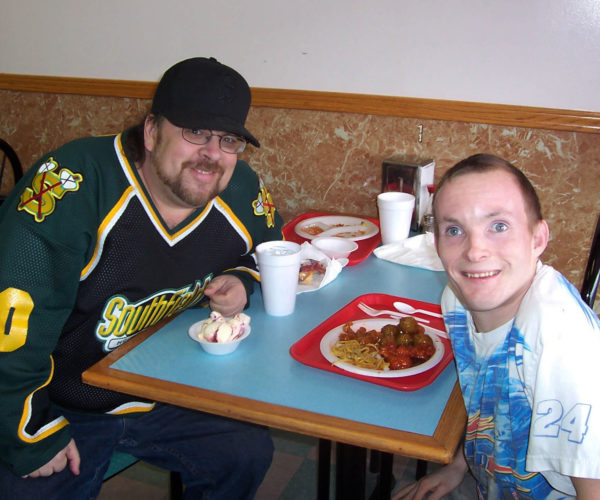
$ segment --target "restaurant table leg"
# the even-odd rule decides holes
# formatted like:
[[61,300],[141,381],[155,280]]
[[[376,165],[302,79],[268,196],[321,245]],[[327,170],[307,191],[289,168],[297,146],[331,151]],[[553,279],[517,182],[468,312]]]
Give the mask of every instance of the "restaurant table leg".
[[379,452],[378,457],[378,477],[375,489],[369,498],[369,500],[389,500],[391,496],[391,492],[393,487],[393,454],[383,452]]
[[365,498],[366,476],[366,466],[367,450],[364,448],[340,443],[336,443],[336,481],[335,485],[336,493],[336,500],[362,500]]
[[418,480],[423,477],[427,474],[427,461],[423,460],[417,460],[416,468],[416,472],[415,476],[416,480]]
[[331,440],[319,439],[318,444],[317,473],[317,500],[329,500],[330,484],[331,452]]
[[380,472],[381,462],[381,452],[378,450],[370,450],[369,465],[369,472],[374,473],[378,473]]

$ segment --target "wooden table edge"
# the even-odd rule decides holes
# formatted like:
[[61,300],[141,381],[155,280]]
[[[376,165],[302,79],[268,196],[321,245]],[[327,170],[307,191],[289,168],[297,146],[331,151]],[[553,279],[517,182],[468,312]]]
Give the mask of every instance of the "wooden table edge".
[[[453,390],[432,437],[353,421],[317,413],[249,399],[135,374],[112,368],[112,364],[155,332],[160,327],[158,325],[137,335],[84,372],[82,378],[84,383],[153,400],[276,428],[283,430],[396,454],[408,457],[449,464],[463,435],[466,423],[466,414],[458,382]],[[461,421],[461,426],[456,425],[457,419]]]

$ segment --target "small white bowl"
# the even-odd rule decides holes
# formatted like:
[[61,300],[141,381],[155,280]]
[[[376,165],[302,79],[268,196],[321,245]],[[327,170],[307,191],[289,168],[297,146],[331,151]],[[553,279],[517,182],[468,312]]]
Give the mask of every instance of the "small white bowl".
[[358,243],[352,240],[338,237],[319,237],[311,240],[312,245],[329,257],[335,259],[346,258],[354,251],[358,248]]
[[242,335],[233,341],[224,343],[210,342],[204,340],[199,337],[202,326],[206,320],[202,320],[192,325],[188,330],[188,334],[191,339],[199,343],[200,345],[207,353],[215,355],[224,355],[229,354],[236,350],[239,345],[250,333],[251,329],[249,325],[245,326],[245,330]]

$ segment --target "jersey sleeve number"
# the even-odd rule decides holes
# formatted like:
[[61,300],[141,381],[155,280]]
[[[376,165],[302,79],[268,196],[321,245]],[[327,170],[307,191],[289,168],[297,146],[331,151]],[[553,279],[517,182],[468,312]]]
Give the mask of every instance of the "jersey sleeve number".
[[547,400],[539,403],[536,408],[536,417],[533,423],[533,435],[543,437],[558,437],[561,430],[567,432],[569,441],[577,443],[581,443],[587,433],[589,416],[591,412],[591,405],[579,403],[575,404],[565,415],[562,403],[557,400]]
[[27,337],[29,319],[33,308],[33,301],[29,293],[15,288],[8,288],[0,292],[0,352],[9,352],[14,351],[24,345]]

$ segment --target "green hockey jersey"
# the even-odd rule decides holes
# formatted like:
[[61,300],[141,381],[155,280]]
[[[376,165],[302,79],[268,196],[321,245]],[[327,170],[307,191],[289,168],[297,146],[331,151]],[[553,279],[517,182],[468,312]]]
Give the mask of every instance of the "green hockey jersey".
[[0,458],[19,475],[32,471],[50,460],[70,439],[66,419],[49,417],[50,404],[82,411],[118,414],[151,410],[153,403],[81,383],[82,372],[143,329],[202,301],[204,287],[218,274],[231,273],[241,278],[249,295],[259,277],[253,255],[257,243],[282,238],[281,219],[265,186],[246,162],[238,161],[227,189],[176,227],[169,229],[154,206],[135,168],[124,152],[120,135],[81,139],[68,143],[40,159],[28,172],[0,209],[0,426]]

